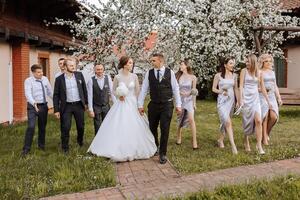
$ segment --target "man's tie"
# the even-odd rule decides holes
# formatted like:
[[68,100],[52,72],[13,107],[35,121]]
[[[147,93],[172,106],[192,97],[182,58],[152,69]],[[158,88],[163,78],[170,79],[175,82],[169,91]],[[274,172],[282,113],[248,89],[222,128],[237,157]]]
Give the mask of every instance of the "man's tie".
[[42,88],[43,94],[43,103],[46,103],[46,99],[45,90],[43,85],[42,80],[35,80],[40,83]]
[[157,73],[157,79],[160,83],[160,70],[158,68]]

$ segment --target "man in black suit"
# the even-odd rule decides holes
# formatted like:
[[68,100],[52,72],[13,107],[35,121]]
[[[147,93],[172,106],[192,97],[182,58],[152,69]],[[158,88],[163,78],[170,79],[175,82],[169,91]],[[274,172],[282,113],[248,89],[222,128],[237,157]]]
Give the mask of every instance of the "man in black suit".
[[64,59],[65,73],[57,77],[55,81],[54,91],[53,98],[54,109],[54,113],[56,117],[61,119],[61,143],[63,152],[68,152],[69,148],[69,132],[71,128],[71,124],[72,114],[74,117],[76,122],[77,132],[77,143],[81,146],[83,145],[84,127],[84,112],[87,105],[87,90],[85,81],[83,76],[81,72],[76,72],[76,61],[71,59]]

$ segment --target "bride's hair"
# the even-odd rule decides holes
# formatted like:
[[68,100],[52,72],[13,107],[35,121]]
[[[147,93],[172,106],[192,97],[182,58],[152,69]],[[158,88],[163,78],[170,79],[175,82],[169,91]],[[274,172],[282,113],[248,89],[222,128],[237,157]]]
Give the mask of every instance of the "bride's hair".
[[122,56],[119,61],[118,68],[119,69],[123,69],[125,65],[126,65],[130,58],[131,57],[126,56]]

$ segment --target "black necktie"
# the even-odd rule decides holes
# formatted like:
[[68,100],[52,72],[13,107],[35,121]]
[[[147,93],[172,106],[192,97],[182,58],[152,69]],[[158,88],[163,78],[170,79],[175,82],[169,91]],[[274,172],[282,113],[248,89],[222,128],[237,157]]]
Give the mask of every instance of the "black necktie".
[[35,80],[40,83],[42,88],[43,94],[43,103],[46,103],[46,99],[45,90],[43,85],[42,80]]
[[157,80],[160,81],[160,70],[157,70]]

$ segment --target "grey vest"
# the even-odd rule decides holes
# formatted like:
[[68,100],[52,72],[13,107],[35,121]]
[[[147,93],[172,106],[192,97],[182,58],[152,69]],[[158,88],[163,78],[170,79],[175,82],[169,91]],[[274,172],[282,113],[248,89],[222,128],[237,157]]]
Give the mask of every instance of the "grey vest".
[[92,77],[93,83],[93,106],[104,106],[109,105],[109,101],[110,91],[108,77],[109,76],[105,75],[103,89],[100,89],[99,85],[98,84],[97,80],[95,76]]

